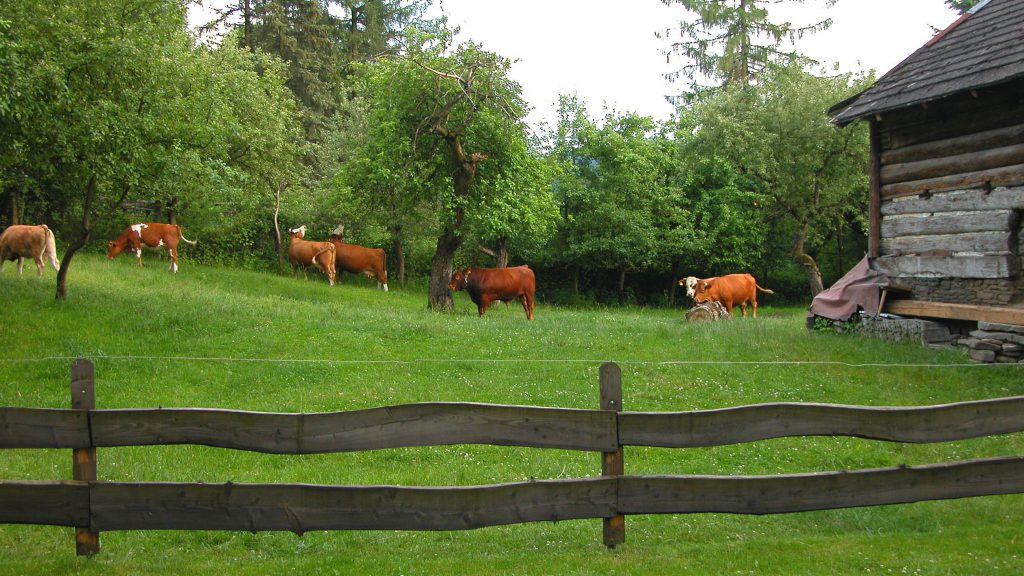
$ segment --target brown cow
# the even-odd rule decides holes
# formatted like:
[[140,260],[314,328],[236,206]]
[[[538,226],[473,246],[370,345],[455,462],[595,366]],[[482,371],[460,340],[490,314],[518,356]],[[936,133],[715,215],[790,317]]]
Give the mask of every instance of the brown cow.
[[343,271],[356,274],[363,273],[369,278],[376,278],[379,287],[388,292],[388,283],[386,267],[386,252],[380,248],[369,248],[343,242],[341,231],[344,227],[339,227],[330,236],[330,242],[336,247],[336,268],[339,273]]
[[166,247],[171,259],[169,271],[176,273],[178,269],[178,252],[177,248],[180,240],[195,246],[196,241],[191,241],[184,237],[178,225],[153,222],[144,222],[130,225],[116,238],[108,243],[107,259],[112,259],[124,251],[131,251],[135,253],[138,265],[142,266],[141,254],[143,246],[154,249]]
[[692,277],[687,277],[679,280],[678,285],[687,287],[688,295],[692,287],[694,301],[699,304],[714,301],[720,302],[731,315],[735,304],[740,306],[742,314],[745,318],[747,302],[751,302],[753,318],[757,318],[757,308],[756,291],[759,290],[768,294],[774,294],[772,290],[757,285],[755,278],[749,274],[731,274],[726,276],[703,279]]
[[466,290],[477,307],[479,315],[483,316],[490,304],[495,300],[508,301],[517,299],[522,302],[528,320],[532,320],[534,307],[535,279],[534,272],[526,265],[506,268],[478,268],[474,267],[455,270],[448,287],[453,290]]
[[308,266],[313,266],[321,271],[327,276],[330,286],[334,285],[336,280],[335,255],[336,248],[331,242],[308,241],[303,239],[306,231],[305,225],[296,228],[288,229],[291,240],[288,251],[294,275],[301,266],[305,277]]
[[59,270],[59,262],[56,256],[55,240],[52,231],[45,225],[11,225],[0,236],[0,272],[2,272],[5,261],[18,259],[18,275],[22,276],[24,258],[31,257],[35,261],[37,268],[37,276],[41,278],[45,265],[43,260],[44,256],[48,260],[55,270]]

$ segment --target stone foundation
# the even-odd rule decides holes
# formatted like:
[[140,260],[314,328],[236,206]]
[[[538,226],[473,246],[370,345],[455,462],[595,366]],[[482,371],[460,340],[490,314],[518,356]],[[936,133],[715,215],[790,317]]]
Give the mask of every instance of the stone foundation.
[[856,325],[855,330],[879,338],[896,341],[914,341],[932,347],[962,347],[971,359],[984,363],[1024,363],[1024,326],[984,322],[978,322],[975,328],[971,327],[973,323],[958,325],[914,318],[870,317],[865,316]]

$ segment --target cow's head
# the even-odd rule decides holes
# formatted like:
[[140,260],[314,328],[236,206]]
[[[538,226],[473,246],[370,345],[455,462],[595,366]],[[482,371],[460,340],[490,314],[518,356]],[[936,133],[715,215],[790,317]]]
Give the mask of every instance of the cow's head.
[[295,238],[302,239],[306,232],[306,227],[307,226],[303,225],[298,227],[289,229],[288,231],[291,238]]
[[687,297],[693,298],[695,293],[696,286],[700,279],[692,276],[688,276],[680,279],[678,282],[678,286],[686,286]]
[[449,289],[454,290],[463,290],[467,285],[470,273],[469,267],[464,269],[456,269],[453,273],[450,281],[448,285]]
[[698,304],[711,301],[717,301],[718,297],[711,294],[711,289],[714,285],[713,279],[705,280],[697,279],[694,288],[693,300]]
[[116,240],[108,241],[107,259],[114,259],[118,255],[126,248],[127,242],[120,242]]

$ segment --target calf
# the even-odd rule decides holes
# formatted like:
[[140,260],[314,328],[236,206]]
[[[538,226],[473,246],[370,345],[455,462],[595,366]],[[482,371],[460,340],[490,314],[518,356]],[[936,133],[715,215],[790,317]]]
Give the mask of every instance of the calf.
[[532,320],[534,307],[535,279],[534,273],[527,265],[507,268],[469,268],[455,270],[448,287],[453,290],[465,290],[477,306],[479,316],[483,316],[490,304],[495,300],[508,301],[515,299],[521,300],[528,320]]
[[22,276],[24,258],[32,257],[37,267],[37,276],[41,277],[45,267],[44,258],[52,265],[55,270],[59,270],[59,262],[56,257],[55,240],[52,231],[45,225],[11,225],[0,236],[0,273],[6,260],[18,260],[18,275]]
[[117,238],[108,242],[108,249],[107,258],[112,259],[124,251],[131,251],[135,253],[138,265],[142,267],[141,252],[142,245],[154,249],[166,247],[171,259],[169,270],[173,273],[178,272],[178,253],[177,248],[180,240],[195,246],[196,241],[191,241],[184,237],[178,225],[149,222],[128,225]]
[[341,234],[336,230],[330,237],[330,242],[335,246],[336,266],[337,272],[362,273],[369,278],[376,278],[379,287],[388,292],[388,282],[386,268],[386,252],[380,248],[369,248],[343,242]]
[[293,275],[297,273],[298,268],[302,268],[305,277],[308,266],[312,266],[320,270],[327,276],[330,286],[334,285],[336,280],[335,255],[336,247],[330,242],[307,241],[303,239],[306,231],[305,225],[288,230],[291,240],[288,251],[289,256],[293,269]]
[[757,318],[757,305],[756,294],[757,290],[770,294],[774,291],[759,286],[753,276],[749,274],[733,274],[720,277],[701,279],[693,277],[687,277],[679,280],[678,284],[686,287],[689,295],[692,284],[694,302],[698,304],[715,301],[720,302],[731,315],[734,305],[740,305],[742,316],[746,316],[746,308],[747,302],[751,302],[753,318]]

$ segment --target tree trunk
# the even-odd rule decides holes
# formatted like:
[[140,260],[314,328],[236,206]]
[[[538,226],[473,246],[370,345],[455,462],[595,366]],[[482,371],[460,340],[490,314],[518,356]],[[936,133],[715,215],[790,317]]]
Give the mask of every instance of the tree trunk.
[[805,243],[809,234],[810,224],[806,222],[801,223],[794,240],[793,255],[797,262],[804,267],[806,276],[809,283],[812,298],[824,290],[821,275],[816,262],[813,257],[807,254],[804,249]]
[[618,298],[620,307],[625,305],[625,293],[624,289],[626,274],[626,268],[622,267],[619,271],[618,290]]
[[244,0],[243,7],[243,37],[242,39],[243,47],[247,49],[251,52],[255,51],[253,39],[252,11],[251,4],[251,0]]
[[497,239],[497,250],[496,267],[500,268],[504,268],[508,266],[509,261],[508,242],[508,238],[502,237]]
[[277,254],[279,271],[284,271],[284,257],[283,246],[279,223],[280,202],[282,190],[282,186],[278,185],[275,190],[275,205],[273,215],[275,249]]
[[177,209],[178,197],[174,197],[167,203],[167,216],[169,224],[176,225],[177,223],[176,217],[177,213]]
[[672,261],[671,281],[668,302],[670,307],[674,307],[675,303],[675,298],[677,293],[679,274],[679,269],[681,265],[678,261]]
[[16,225],[20,224],[19,217],[18,207],[17,202],[17,196],[14,188],[12,187],[8,189],[10,201],[10,225]]
[[452,293],[448,286],[452,273],[452,267],[455,253],[461,244],[463,240],[452,227],[446,227],[442,235],[438,238],[437,245],[431,264],[431,272],[428,293],[428,308],[437,311],[452,312],[454,308]]
[[578,266],[574,266],[573,279],[573,294],[578,297],[580,293],[579,289],[580,281],[580,267]]
[[405,286],[405,260],[401,226],[395,225],[391,230],[392,251],[394,255],[397,276],[399,285]]
[[69,245],[67,251],[61,260],[57,276],[57,285],[56,298],[60,300],[67,300],[67,276],[74,254],[86,245],[91,238],[92,228],[91,214],[93,201],[97,190],[97,183],[95,175],[92,175],[87,185],[83,202],[83,212],[81,228],[81,233],[77,239]]

